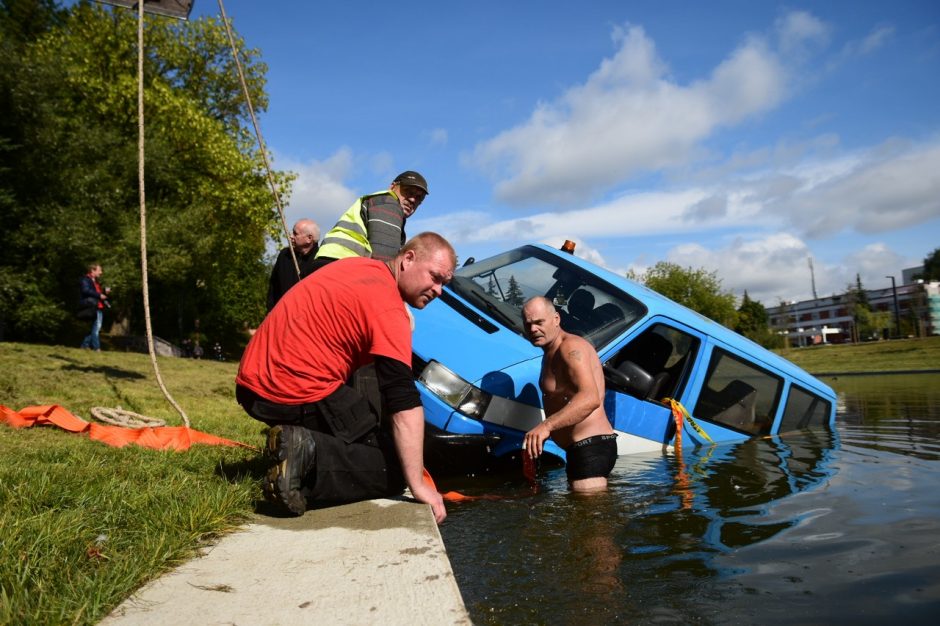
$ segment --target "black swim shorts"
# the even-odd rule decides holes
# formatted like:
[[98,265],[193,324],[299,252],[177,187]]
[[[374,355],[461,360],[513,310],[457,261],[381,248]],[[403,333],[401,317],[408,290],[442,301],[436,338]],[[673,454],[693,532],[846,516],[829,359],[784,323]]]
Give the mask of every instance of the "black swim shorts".
[[617,455],[616,433],[607,435],[597,435],[580,440],[571,445],[566,451],[567,455],[566,473],[569,481],[598,477],[608,477],[616,461]]

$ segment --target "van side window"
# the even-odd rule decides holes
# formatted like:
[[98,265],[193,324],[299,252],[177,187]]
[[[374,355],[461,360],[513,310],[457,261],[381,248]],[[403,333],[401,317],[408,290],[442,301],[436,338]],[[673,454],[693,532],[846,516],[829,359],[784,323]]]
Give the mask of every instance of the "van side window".
[[772,426],[783,383],[782,379],[717,347],[713,352],[707,376],[693,413],[694,417],[712,421],[734,429],[756,435],[769,433]]
[[831,411],[830,402],[795,385],[791,385],[779,431],[783,432],[816,427],[824,427],[828,424]]
[[662,324],[655,324],[631,341],[606,363],[615,368],[627,363],[632,363],[638,366],[653,379],[652,385],[645,398],[652,401],[658,401],[664,398],[678,398],[681,393],[682,385],[688,377],[687,374],[697,354],[699,343],[698,339],[678,329]]

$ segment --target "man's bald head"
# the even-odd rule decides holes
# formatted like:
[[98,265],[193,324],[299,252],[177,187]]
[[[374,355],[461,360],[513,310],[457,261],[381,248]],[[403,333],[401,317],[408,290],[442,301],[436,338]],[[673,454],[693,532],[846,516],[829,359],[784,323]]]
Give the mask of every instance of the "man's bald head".
[[551,300],[542,296],[535,296],[525,302],[522,311],[525,334],[533,345],[544,348],[553,342],[561,332],[560,317]]
[[303,254],[307,254],[319,240],[320,234],[320,230],[317,224],[312,220],[304,218],[297,221],[294,225],[290,239],[295,251]]

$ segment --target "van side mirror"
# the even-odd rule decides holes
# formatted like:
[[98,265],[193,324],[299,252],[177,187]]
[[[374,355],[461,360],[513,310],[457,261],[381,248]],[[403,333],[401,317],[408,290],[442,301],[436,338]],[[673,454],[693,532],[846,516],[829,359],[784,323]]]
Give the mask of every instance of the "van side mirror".
[[646,399],[653,386],[654,379],[651,375],[639,366],[631,361],[624,361],[615,368],[606,364],[603,367],[605,382],[609,388],[626,393],[640,399]]

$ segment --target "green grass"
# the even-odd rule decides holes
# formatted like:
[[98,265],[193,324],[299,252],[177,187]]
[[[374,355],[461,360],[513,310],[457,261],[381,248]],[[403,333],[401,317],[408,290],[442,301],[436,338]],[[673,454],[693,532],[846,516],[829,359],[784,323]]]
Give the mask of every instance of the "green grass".
[[[0,624],[94,624],[141,585],[196,554],[209,540],[238,526],[254,509],[263,466],[253,450],[198,445],[185,452],[154,451],[132,446],[119,449],[50,427],[16,429],[0,425]],[[147,355],[116,352],[97,353],[61,347],[0,343],[0,403],[15,410],[31,405],[58,404],[90,422],[90,406],[119,407],[179,425],[183,422],[161,393]],[[234,400],[235,363],[161,358],[159,363],[166,386],[189,417],[195,429],[258,446],[263,442],[264,426],[246,416]]]
[[879,372],[884,371],[928,370],[940,369],[940,335],[925,338],[883,341],[854,344],[825,345],[777,350],[776,352],[811,373]]

